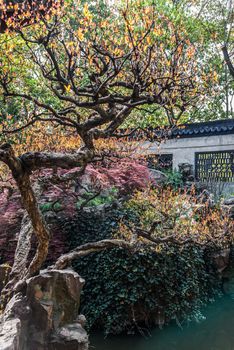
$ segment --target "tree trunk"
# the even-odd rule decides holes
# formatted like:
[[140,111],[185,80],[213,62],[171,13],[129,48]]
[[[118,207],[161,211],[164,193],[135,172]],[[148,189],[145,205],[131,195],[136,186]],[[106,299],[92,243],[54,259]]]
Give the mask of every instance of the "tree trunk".
[[[30,219],[33,231],[37,238],[38,243],[36,253],[27,270],[25,268],[26,261],[28,252],[24,250],[29,238],[30,227],[26,226],[21,233],[19,237],[19,241],[17,246],[16,257],[17,261],[13,264],[17,270],[17,274],[24,274],[24,278],[30,277],[38,271],[44,262],[48,254],[49,238],[49,233],[41,213],[39,209],[36,197],[30,181],[30,173],[24,165],[20,158],[16,157],[10,144],[5,144],[0,147],[0,158],[10,169],[20,192],[22,204],[26,210]],[[25,252],[24,261],[19,262]],[[24,269],[25,273],[23,271],[19,271],[20,268]],[[20,240],[22,239],[27,241],[22,242]],[[16,264],[22,265],[17,267]]]
[[[20,192],[22,204],[27,213],[31,223],[31,228],[30,227],[29,221],[24,228],[23,226],[18,241],[18,242],[12,274],[13,280],[8,283],[13,283],[13,287],[20,279],[23,284],[25,279],[33,275],[38,272],[45,261],[48,253],[49,243],[49,233],[42,215],[39,209],[37,199],[40,195],[41,189],[38,183],[33,190],[29,175],[35,170],[43,168],[53,168],[54,166],[69,169],[75,167],[81,167],[83,170],[85,166],[94,156],[94,151],[86,147],[83,147],[75,153],[70,154],[56,153],[34,152],[26,153],[19,157],[16,156],[10,144],[5,144],[0,147],[0,161],[4,162],[9,168]],[[29,244],[32,229],[37,239],[37,248],[36,253],[28,268],[26,268],[27,259],[30,249],[30,244]],[[18,287],[20,288],[21,284]]]
[[28,268],[26,276],[27,278],[38,272],[42,265],[46,259],[48,253],[49,241],[49,233],[46,227],[46,225],[42,215],[39,209],[36,197],[31,185],[29,174],[25,172],[16,177],[15,178],[17,184],[21,194],[22,203],[24,207],[28,213],[32,224],[33,230],[37,238],[38,243],[36,253],[33,259]]

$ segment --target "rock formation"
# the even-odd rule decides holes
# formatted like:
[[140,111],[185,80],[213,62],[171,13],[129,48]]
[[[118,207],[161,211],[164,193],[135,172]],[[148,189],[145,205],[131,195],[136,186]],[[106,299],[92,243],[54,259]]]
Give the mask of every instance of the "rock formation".
[[225,212],[227,212],[230,217],[230,218],[234,219],[234,197],[233,197],[226,199],[223,201],[222,208]]
[[80,298],[80,294],[84,283],[83,279],[71,269],[65,270],[42,270],[39,275],[28,279],[26,283],[24,293],[17,293],[9,302],[2,318],[2,324],[0,330],[0,349],[5,350],[88,350],[88,337],[86,332],[83,327],[85,322],[84,316],[78,314]]

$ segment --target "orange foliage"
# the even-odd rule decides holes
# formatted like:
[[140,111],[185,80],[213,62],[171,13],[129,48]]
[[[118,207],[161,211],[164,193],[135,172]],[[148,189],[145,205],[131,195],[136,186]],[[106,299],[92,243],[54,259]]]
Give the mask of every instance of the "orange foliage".
[[[211,242],[216,245],[222,247],[228,244],[233,240],[234,224],[227,215],[218,208],[210,208],[208,201],[204,204],[198,201],[194,193],[182,192],[175,192],[169,188],[162,190],[148,189],[143,191],[136,192],[134,196],[127,204],[127,208],[133,210],[138,216],[138,229],[148,232],[152,238],[160,238],[173,237],[174,241],[185,242],[190,239],[193,243],[206,244]],[[131,241],[131,239],[136,230],[135,224],[127,226],[122,222],[120,235]],[[141,237],[138,239],[142,242],[147,243],[147,239]]]
[[[139,0],[112,9],[107,17],[97,17],[97,13],[87,1],[83,6],[79,0],[67,1],[63,4],[60,0],[45,4],[35,1],[6,7],[5,1],[0,0],[1,15],[8,29],[1,39],[0,46],[0,53],[3,57],[0,67],[1,92],[10,104],[12,100],[23,101],[18,110],[19,115],[15,116],[8,115],[0,126],[0,131],[5,135],[5,139],[15,143],[15,148],[18,154],[30,151],[75,151],[84,143],[95,147],[99,150],[121,148],[120,143],[115,139],[108,141],[135,109],[142,106],[154,104],[165,109],[170,116],[170,123],[175,125],[182,114],[206,94],[208,82],[216,78],[212,70],[204,72],[203,66],[198,65],[200,43],[192,43],[182,22],[176,25],[168,16],[158,12],[154,5],[145,5]],[[18,130],[18,137],[11,134],[12,130]],[[17,34],[12,31],[17,29]]]

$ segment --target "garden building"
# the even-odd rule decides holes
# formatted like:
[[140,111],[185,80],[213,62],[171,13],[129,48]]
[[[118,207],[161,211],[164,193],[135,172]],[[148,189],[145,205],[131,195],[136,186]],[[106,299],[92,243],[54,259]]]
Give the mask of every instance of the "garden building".
[[229,188],[233,188],[234,193],[234,119],[229,119],[225,120],[221,120],[189,124],[175,128],[171,131],[170,136],[161,142],[156,142],[146,143],[147,151],[151,159],[157,159],[158,167],[170,168],[174,170],[178,170],[181,163],[186,163],[192,166],[194,176],[197,181],[206,182],[218,182],[227,183]]

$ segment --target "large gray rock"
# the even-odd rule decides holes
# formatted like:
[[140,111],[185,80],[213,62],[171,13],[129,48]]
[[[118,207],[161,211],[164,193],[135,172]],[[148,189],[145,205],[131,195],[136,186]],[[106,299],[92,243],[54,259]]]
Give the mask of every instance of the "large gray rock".
[[[47,270],[41,271],[40,275],[30,278],[27,282],[27,298],[32,309],[33,314],[35,314],[35,323],[37,328],[46,329],[55,329],[64,324],[74,321],[78,315],[80,296],[81,291],[85,281],[75,272],[72,270],[66,269],[68,270]],[[41,321],[45,318],[44,323],[37,323],[37,317]]]
[[18,318],[14,318],[10,320],[5,320],[5,321],[2,325],[0,332],[0,349],[3,350],[19,350],[23,349],[23,343],[21,342],[22,326],[21,320]]
[[[79,323],[77,321],[80,299],[80,294],[85,281],[75,272],[72,270],[66,269],[68,270],[47,270],[41,271],[40,275],[32,278],[27,281],[27,298],[32,310],[32,317],[29,329],[30,340],[29,343],[32,349],[44,349],[50,337],[60,332],[61,328],[66,329],[67,325],[73,325],[73,329],[74,337],[72,338],[69,332],[63,334],[63,338],[57,336],[57,340],[61,339],[61,343],[66,343],[66,350],[72,349],[83,350],[88,343],[88,338],[86,333]],[[54,344],[53,349],[60,349],[59,345],[59,341],[57,341],[56,346]],[[86,336],[80,337],[79,336],[81,329]]]
[[88,350],[88,338],[87,334],[79,322],[71,324],[69,324],[60,328],[52,335],[49,348],[51,350],[55,350],[53,349],[60,350],[78,350],[76,349],[83,350]]
[[27,323],[27,320],[30,316],[30,309],[27,304],[26,299],[22,295],[18,293],[18,294],[14,295],[8,303],[0,323],[0,350],[20,350],[25,349],[26,341],[26,336],[25,327]]
[[78,314],[80,299],[80,295],[84,281],[77,273],[70,269],[65,270],[42,270],[39,275],[31,278],[26,281],[25,296],[19,293],[12,298],[6,308],[2,320],[2,325],[0,329],[0,350],[86,350],[88,349],[88,336],[83,327],[85,320],[84,316]]

